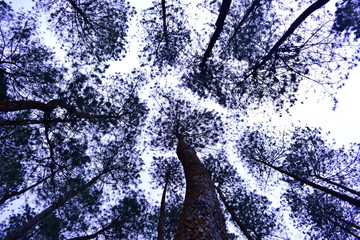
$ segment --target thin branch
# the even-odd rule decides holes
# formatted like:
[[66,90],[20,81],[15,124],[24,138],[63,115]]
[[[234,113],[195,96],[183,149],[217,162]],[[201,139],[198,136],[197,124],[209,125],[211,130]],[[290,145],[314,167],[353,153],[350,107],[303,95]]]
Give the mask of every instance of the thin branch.
[[34,188],[47,180],[65,167],[63,167],[53,172],[44,178],[35,183],[34,184],[27,187],[23,189],[18,191],[14,191],[7,194],[0,199],[0,205],[4,203],[9,199],[13,197],[18,196],[28,191],[29,190]]
[[96,32],[96,29],[88,18],[87,16],[79,7],[75,2],[74,0],[67,0],[70,4],[75,10],[83,19],[85,22],[86,23]]

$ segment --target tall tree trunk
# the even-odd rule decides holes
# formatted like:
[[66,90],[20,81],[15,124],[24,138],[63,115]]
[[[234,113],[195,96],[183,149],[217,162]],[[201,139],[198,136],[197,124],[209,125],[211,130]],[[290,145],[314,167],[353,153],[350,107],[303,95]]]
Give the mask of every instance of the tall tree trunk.
[[161,0],[162,12],[163,28],[163,32],[166,44],[168,44],[168,35],[167,24],[166,20],[167,16],[165,15],[167,15],[166,10],[166,2],[165,0]]
[[228,203],[226,200],[226,199],[219,187],[216,188],[216,189],[219,195],[221,200],[224,204],[227,210],[230,214],[232,218],[238,226],[240,229],[244,234],[248,240],[254,240],[254,239],[246,228],[244,224],[242,222],[238,217],[233,209]]
[[158,240],[164,240],[164,234],[165,216],[165,212],[166,198],[167,188],[169,180],[169,177],[166,177],[165,184],[163,191],[162,197],[161,200],[160,210],[158,226],[157,231],[158,229]]
[[332,218],[328,218],[326,217],[328,216],[324,216],[322,217],[327,218],[327,220],[331,222],[336,226],[341,229],[345,232],[349,234],[350,235],[351,235],[357,239],[360,239],[360,235],[359,237],[356,233],[354,233],[350,230],[346,228],[337,222],[331,219]]
[[51,205],[47,208],[29,220],[21,226],[12,232],[7,235],[4,239],[4,240],[8,240],[17,239],[37,224],[54,211],[62,206],[68,201],[96,182],[105,172],[105,170],[91,180],[86,184],[83,186],[71,192],[67,195],[61,198],[56,202]]
[[204,240],[223,240],[227,239],[225,221],[221,211],[215,188],[208,172],[198,158],[194,149],[188,146],[183,140],[182,136],[177,136],[178,140],[177,155],[182,164],[185,173],[186,183],[186,193],[184,203],[175,237],[175,240],[187,240],[191,239]]
[[229,10],[232,0],[223,0],[221,5],[219,14],[217,20],[215,24],[216,27],[214,32],[207,47],[206,51],[205,51],[200,64],[200,67],[205,67],[207,61],[210,56],[211,52],[223,29],[225,22],[226,17],[229,11]]
[[294,179],[310,186],[340,199],[349,203],[355,206],[360,207],[360,199],[356,199],[347,195],[338,192],[310,181],[304,178],[292,173],[285,170],[279,167],[277,167],[265,161],[257,160],[258,162],[263,164],[286,175]]

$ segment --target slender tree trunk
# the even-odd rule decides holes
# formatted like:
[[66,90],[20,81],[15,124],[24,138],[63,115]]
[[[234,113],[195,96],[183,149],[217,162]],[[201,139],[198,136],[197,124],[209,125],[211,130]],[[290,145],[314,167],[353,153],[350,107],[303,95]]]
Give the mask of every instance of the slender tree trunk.
[[360,196],[360,192],[356,191],[357,190],[352,189],[340,184],[333,181],[325,178],[321,176],[317,175],[315,177],[332,185],[337,186],[337,187],[349,192],[358,196]]
[[[354,237],[358,239],[360,239],[360,235],[359,237],[356,233],[354,233],[348,229],[344,227],[340,224],[330,218],[327,218],[328,220],[329,221],[333,223],[333,224],[341,229],[345,232]],[[325,218],[327,217],[325,216],[324,216]]]
[[168,44],[168,33],[166,19],[167,15],[166,17],[166,2],[165,0],[161,0],[162,12],[163,28],[163,32],[166,44]]
[[105,172],[104,170],[103,172],[98,175],[91,180],[86,184],[78,189],[71,192],[68,195],[61,198],[56,202],[51,205],[47,208],[29,220],[17,229],[7,235],[4,239],[4,240],[17,239],[37,224],[54,211],[62,206],[68,201],[96,182]]
[[0,205],[4,203],[9,199],[13,197],[18,196],[34,188],[40,184],[44,182],[51,177],[52,177],[58,172],[64,168],[61,168],[56,171],[50,174],[46,177],[40,180],[32,185],[29,186],[19,191],[14,191],[7,194],[3,197],[0,200]]
[[212,182],[209,174],[197,156],[195,150],[187,145],[183,140],[181,136],[177,136],[178,140],[177,155],[182,164],[185,173],[186,183],[186,193],[182,211],[180,217],[178,226],[175,237],[175,240],[187,240],[191,239],[204,240],[223,240],[227,239],[225,221],[221,211],[220,205],[217,196],[215,187]]
[[[311,5],[294,21],[288,29],[264,57],[257,63],[254,66],[245,77],[243,81],[244,81],[252,75],[268,61],[277,52],[279,48],[293,33],[311,14],[323,6],[331,0],[318,0]],[[240,87],[240,83],[239,82],[236,87]]]
[[169,178],[167,177],[165,181],[165,185],[163,190],[163,194],[162,194],[160,210],[158,226],[157,231],[158,229],[158,240],[164,240],[164,233],[165,217],[165,213],[166,197],[167,189]]
[[294,178],[294,179],[310,186],[326,193],[338,198],[351,204],[355,206],[360,207],[360,199],[356,199],[347,195],[338,192],[320,185],[310,181],[306,179],[287,171],[279,167],[277,167],[265,161],[257,160],[261,163],[290,177]]
[[329,211],[326,209],[322,207],[321,207],[324,212],[329,215],[333,217],[339,221],[340,221],[348,225],[353,228],[358,229],[356,230],[360,230],[360,226],[354,223],[344,219],[344,218],[339,216],[335,214],[333,213],[335,212]]
[[226,17],[229,11],[229,10],[232,0],[223,0],[221,5],[219,14],[215,25],[216,25],[215,31],[214,32],[211,38],[207,48],[202,58],[202,60],[200,64],[200,67],[205,67],[205,65],[208,59],[209,58],[213,48],[221,33],[222,32]]
[[232,218],[244,234],[248,240],[254,240],[254,239],[246,228],[244,224],[242,222],[238,217],[234,210],[233,209],[228,203],[225,197],[219,187],[216,188],[216,189],[219,195],[221,200],[224,204],[227,210],[230,214]]

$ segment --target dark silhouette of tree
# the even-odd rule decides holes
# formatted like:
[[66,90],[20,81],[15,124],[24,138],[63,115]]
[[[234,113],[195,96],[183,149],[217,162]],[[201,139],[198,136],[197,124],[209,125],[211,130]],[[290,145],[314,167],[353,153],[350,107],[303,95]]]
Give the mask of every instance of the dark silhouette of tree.
[[[346,59],[338,53],[340,47],[345,47],[346,43],[336,37],[323,37],[329,35],[331,31],[331,25],[323,23],[329,20],[321,12],[322,7],[330,1],[325,0],[315,1],[298,14],[297,18],[291,22],[285,18],[289,23],[284,30],[284,23],[274,16],[278,15],[281,10],[293,15],[294,9],[277,1],[234,1],[227,14],[221,37],[218,40],[215,48],[211,47],[212,40],[208,46],[214,57],[208,59],[205,66],[203,61],[201,66],[190,66],[190,70],[185,72],[182,84],[202,97],[214,99],[223,106],[239,109],[244,112],[256,108],[264,102],[272,102],[277,110],[286,110],[297,102],[297,92],[302,81],[310,81],[318,84],[326,89],[338,86],[339,79],[330,79],[330,73],[338,70],[335,63],[341,61],[347,62],[349,68],[356,66],[356,54],[350,55],[351,60]],[[310,32],[306,26],[311,18],[317,18]],[[320,78],[312,75],[314,71],[323,73]],[[347,79],[347,74],[342,71],[341,79]],[[304,0],[298,2],[302,5],[307,4]],[[330,95],[336,105],[336,100],[334,96]],[[334,63],[327,66],[324,63]],[[214,34],[219,28],[215,27]],[[278,4],[275,9],[273,4]],[[223,14],[220,10],[219,17]]]
[[216,28],[212,36],[205,52],[202,58],[200,65],[201,68],[204,68],[209,57],[215,44],[219,37],[221,33],[224,26],[225,20],[226,17],[229,11],[230,6],[232,1],[230,0],[223,0],[220,8],[218,18],[215,24]]
[[7,3],[2,2],[0,6],[0,11],[2,14],[0,21],[2,26],[1,31],[0,77],[1,100],[24,100],[29,93],[34,98],[47,99],[55,93],[58,89],[56,84],[63,80],[63,74],[67,71],[58,65],[53,52],[48,47],[41,43],[40,39],[37,35],[38,27],[35,17],[28,13],[20,13],[16,14]]
[[241,141],[240,151],[252,170],[263,175],[267,167],[282,174],[282,179],[290,186],[284,195],[284,197],[289,203],[293,212],[293,217],[299,220],[300,223],[310,225],[312,229],[308,233],[315,237],[336,235],[340,238],[353,236],[358,234],[356,228],[359,224],[355,218],[359,213],[360,199],[357,191],[349,186],[356,186],[356,182],[359,176],[356,170],[359,159],[359,145],[354,145],[347,151],[343,148],[336,149],[330,147],[330,144],[323,140],[320,130],[307,128],[302,129],[296,128],[290,139],[282,141],[288,141],[289,145],[283,145],[280,141],[265,135],[257,131],[246,133]]

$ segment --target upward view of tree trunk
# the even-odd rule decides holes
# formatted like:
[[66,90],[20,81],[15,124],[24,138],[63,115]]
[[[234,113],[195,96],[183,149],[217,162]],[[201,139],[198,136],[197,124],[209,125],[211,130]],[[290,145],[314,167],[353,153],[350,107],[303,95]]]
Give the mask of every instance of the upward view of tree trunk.
[[217,196],[215,187],[212,182],[209,174],[197,156],[195,150],[187,145],[181,136],[177,136],[178,140],[177,153],[178,157],[182,164],[185,173],[186,183],[186,191],[184,204],[175,238],[176,240],[195,239],[203,240],[208,239],[227,239],[226,234],[226,230],[224,218],[222,214]]
[[331,180],[318,175],[315,175],[316,178],[320,179],[325,182],[335,186],[344,190],[348,192],[356,195],[360,197],[360,192],[343,185],[338,183]]
[[[360,143],[340,142],[336,139],[329,145],[316,128],[299,126],[303,116],[289,113],[301,103],[311,104],[312,96],[305,88],[310,86],[316,96],[328,96],[337,104],[336,93],[351,77],[360,60],[359,0],[202,0],[198,1],[170,0],[141,1],[137,0],[45,0],[23,1],[0,0],[0,237],[6,239],[159,239],[192,240],[263,239],[355,239],[360,237],[360,193],[357,184],[359,179]],[[268,177],[266,183],[280,193],[275,195],[268,189],[258,187],[265,173],[275,173],[282,176]],[[278,114],[287,116],[292,125],[280,134],[282,127],[276,120]],[[281,221],[284,215],[288,215],[291,221]],[[293,234],[284,229],[295,229]],[[338,143],[345,145],[336,149]]]
[[161,2],[162,14],[163,30],[163,32],[166,44],[168,44],[168,35],[167,24],[166,17],[167,19],[166,8],[166,0],[162,0]]

